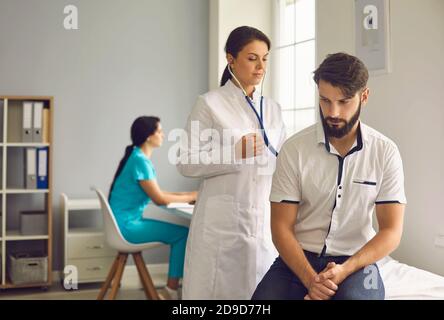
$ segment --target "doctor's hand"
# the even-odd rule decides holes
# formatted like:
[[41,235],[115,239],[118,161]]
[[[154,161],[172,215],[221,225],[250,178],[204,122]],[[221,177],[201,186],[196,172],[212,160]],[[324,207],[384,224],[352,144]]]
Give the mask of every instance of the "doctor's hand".
[[262,136],[255,133],[251,133],[244,136],[236,143],[235,150],[236,159],[245,159],[254,157],[259,156],[263,153],[264,149],[264,144]]

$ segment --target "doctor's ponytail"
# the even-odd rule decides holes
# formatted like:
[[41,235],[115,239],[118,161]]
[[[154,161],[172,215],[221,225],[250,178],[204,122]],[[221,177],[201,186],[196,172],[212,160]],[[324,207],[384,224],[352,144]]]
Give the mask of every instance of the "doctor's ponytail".
[[[226,54],[231,54],[235,58],[242,49],[251,42],[255,40],[265,42],[269,51],[271,48],[271,42],[267,36],[261,31],[255,28],[247,26],[242,26],[233,30],[230,34],[228,38],[225,46],[225,50]],[[221,79],[220,86],[224,86],[228,80],[232,78],[227,65],[224,71]]]
[[232,78],[232,77],[228,69],[228,65],[227,65],[224,70],[221,81],[220,86],[224,86],[227,81]]
[[143,116],[136,119],[133,123],[131,127],[131,136],[132,144],[127,146],[123,157],[120,162],[113,179],[109,192],[108,196],[108,200],[112,199],[111,198],[111,193],[113,189],[116,180],[122,171],[126,163],[131,155],[133,150],[135,146],[141,146],[147,139],[149,137],[155,133],[158,127],[161,118],[149,116]]

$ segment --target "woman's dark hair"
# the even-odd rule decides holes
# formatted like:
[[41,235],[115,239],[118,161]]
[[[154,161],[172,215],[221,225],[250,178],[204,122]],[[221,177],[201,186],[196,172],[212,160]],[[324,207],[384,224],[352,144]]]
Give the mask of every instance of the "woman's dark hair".
[[[227,40],[225,47],[225,53],[230,54],[236,59],[238,54],[246,45],[255,40],[262,41],[267,44],[269,51],[271,48],[271,43],[268,37],[264,33],[257,29],[252,27],[246,26],[242,26],[233,30],[230,34]],[[224,71],[220,84],[222,87],[232,77],[228,69],[228,64]]]
[[135,146],[141,146],[145,142],[147,138],[155,133],[158,127],[159,121],[160,123],[160,118],[151,116],[143,116],[136,119],[133,123],[131,127],[131,136],[132,144],[127,146],[125,150],[125,153],[119,164],[119,165],[113,179],[109,192],[108,199],[110,200],[113,187],[117,178],[120,174],[123,169]]
[[352,97],[359,91],[366,87],[369,76],[368,70],[362,61],[356,57],[345,53],[337,53],[333,54],[329,54],[314,73],[314,80],[319,87],[320,80],[325,81],[336,87],[340,88],[343,94],[347,97]]

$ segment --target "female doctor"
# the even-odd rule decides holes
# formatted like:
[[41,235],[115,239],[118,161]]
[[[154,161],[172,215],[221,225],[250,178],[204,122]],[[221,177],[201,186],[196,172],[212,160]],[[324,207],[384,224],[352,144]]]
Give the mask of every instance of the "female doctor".
[[265,34],[255,28],[243,26],[233,30],[229,36],[225,49],[228,64],[221,79],[221,87],[200,96],[188,119],[186,130],[188,141],[179,153],[178,169],[183,176],[203,178],[190,227],[185,260],[183,286],[183,299],[250,299],[257,285],[277,255],[271,239],[269,194],[277,153],[285,139],[285,130],[282,119],[280,107],[276,102],[262,96],[254,87],[260,84],[265,75],[270,46],[270,41]]

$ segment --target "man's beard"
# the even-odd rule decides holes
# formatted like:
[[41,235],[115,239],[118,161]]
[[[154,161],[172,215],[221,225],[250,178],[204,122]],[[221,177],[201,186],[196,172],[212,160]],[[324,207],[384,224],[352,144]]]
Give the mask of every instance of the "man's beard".
[[[358,108],[356,112],[348,122],[346,120],[342,119],[328,117],[324,118],[320,105],[319,107],[321,119],[324,130],[327,137],[332,137],[340,139],[348,134],[352,129],[359,119],[361,110],[361,101]],[[338,127],[332,127],[327,123],[327,119],[328,120],[336,124],[344,123],[345,125]]]

